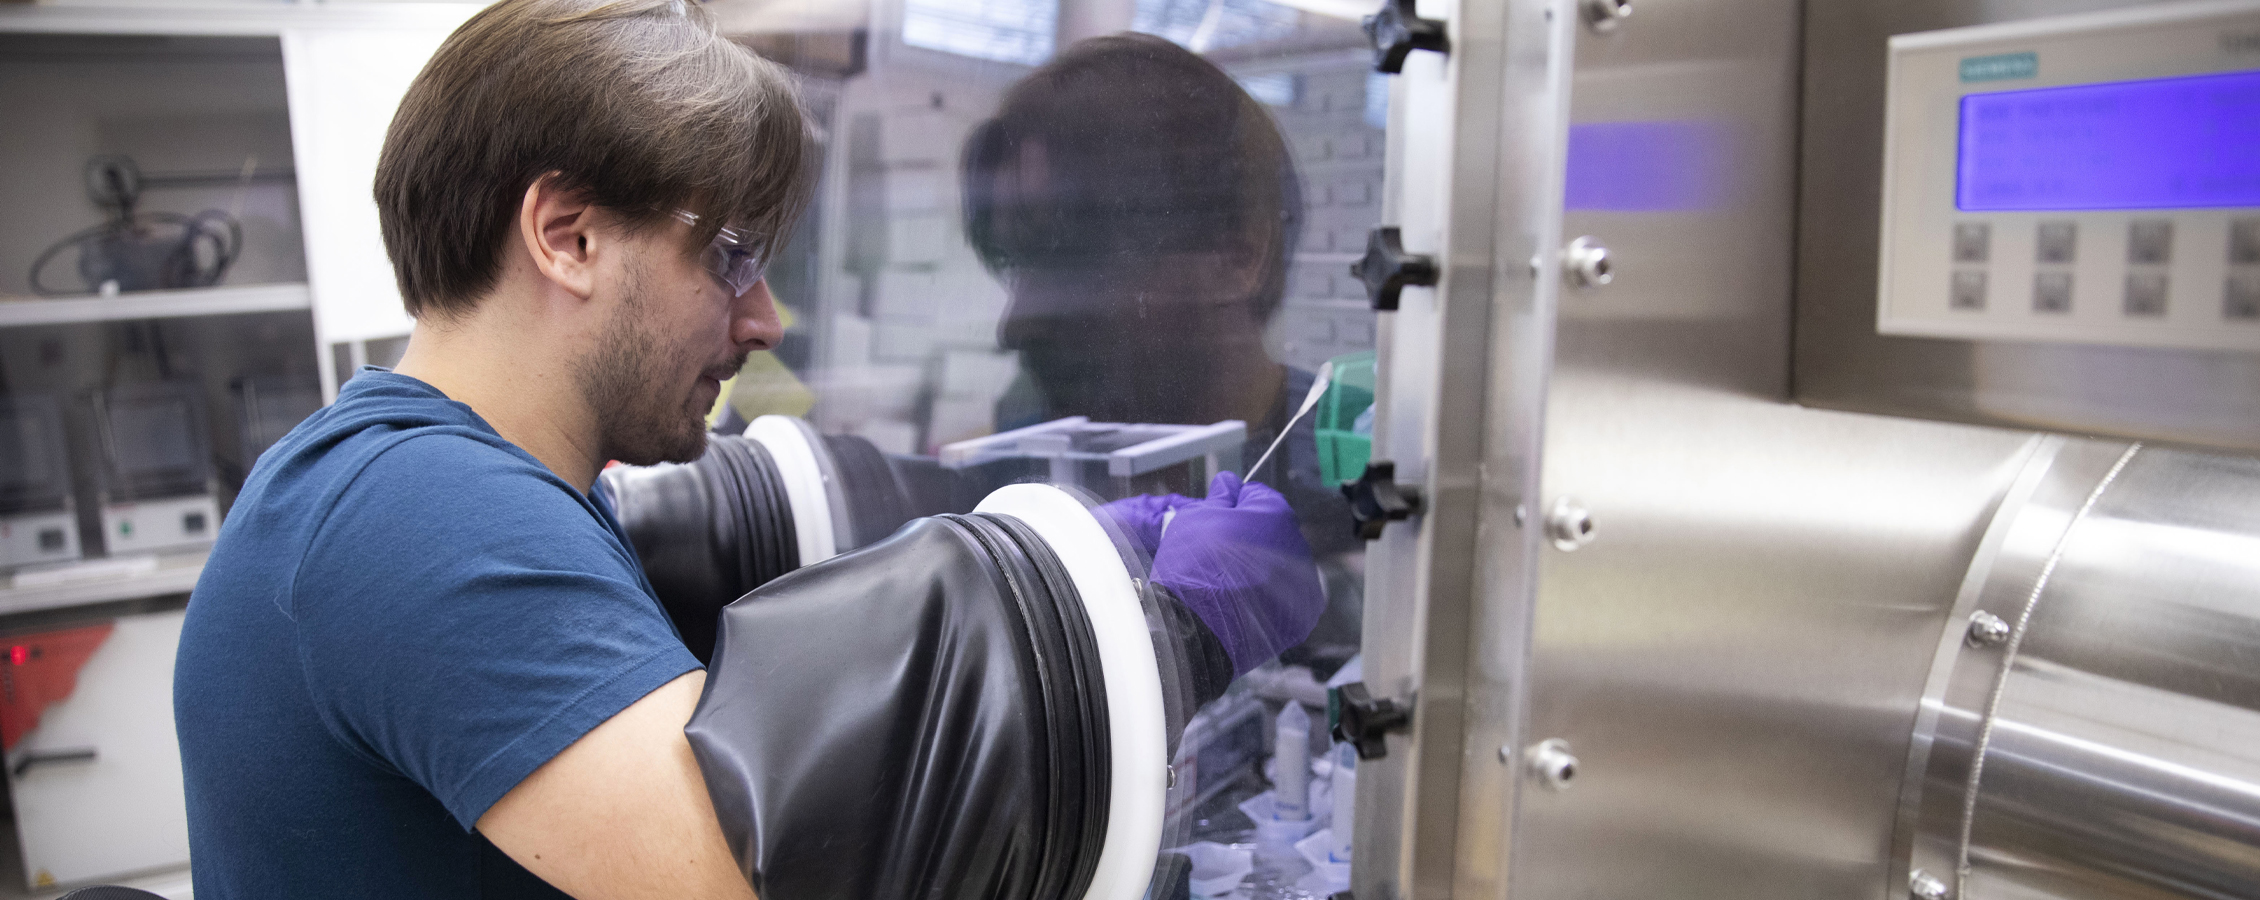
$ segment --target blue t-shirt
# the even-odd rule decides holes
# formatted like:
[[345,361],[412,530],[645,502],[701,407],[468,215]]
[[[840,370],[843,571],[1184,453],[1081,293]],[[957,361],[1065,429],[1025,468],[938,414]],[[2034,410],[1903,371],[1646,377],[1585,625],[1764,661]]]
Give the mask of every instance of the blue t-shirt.
[[185,779],[195,893],[200,900],[235,898],[562,897],[472,830],[486,809],[552,756],[653,689],[697,668],[657,601],[605,496],[583,494],[499,434],[469,408],[414,378],[369,368],[343,386],[336,403],[306,420],[260,458],[233,506],[191,599],[176,666],[175,713]]

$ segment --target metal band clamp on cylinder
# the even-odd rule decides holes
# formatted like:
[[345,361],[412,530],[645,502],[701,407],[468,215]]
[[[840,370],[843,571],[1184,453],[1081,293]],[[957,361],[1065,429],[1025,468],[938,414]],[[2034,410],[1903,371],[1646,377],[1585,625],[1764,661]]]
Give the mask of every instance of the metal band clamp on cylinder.
[[2260,460],[2045,436],[1989,526],[1945,628],[1916,725],[1901,802],[1893,894],[1926,898],[2013,896],[2072,898],[2249,896],[2260,875],[2260,673],[2250,661],[2260,657]]

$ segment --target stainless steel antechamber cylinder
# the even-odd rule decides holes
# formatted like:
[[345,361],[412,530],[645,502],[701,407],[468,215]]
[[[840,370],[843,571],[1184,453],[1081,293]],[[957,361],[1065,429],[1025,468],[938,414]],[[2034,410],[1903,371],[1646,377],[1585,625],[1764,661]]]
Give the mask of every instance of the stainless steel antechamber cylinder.
[[2117,443],[2042,436],[1999,507],[1957,598],[1917,716],[1895,842],[1907,895],[1924,898],[2250,897],[2260,890],[2260,460]]

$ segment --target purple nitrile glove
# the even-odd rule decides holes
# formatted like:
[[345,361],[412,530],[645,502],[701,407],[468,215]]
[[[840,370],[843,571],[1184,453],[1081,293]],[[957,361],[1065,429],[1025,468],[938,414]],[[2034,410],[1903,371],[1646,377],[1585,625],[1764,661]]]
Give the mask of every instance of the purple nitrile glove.
[[1231,659],[1237,677],[1307,638],[1326,606],[1311,552],[1283,495],[1260,483],[1243,483],[1235,473],[1221,472],[1212,480],[1207,499],[1181,504],[1155,550],[1151,579],[1172,591],[1208,626]]
[[1099,509],[1109,515],[1128,535],[1139,543],[1150,557],[1157,551],[1169,510],[1200,502],[1182,495],[1171,493],[1163,495],[1141,495],[1124,498],[1104,504]]

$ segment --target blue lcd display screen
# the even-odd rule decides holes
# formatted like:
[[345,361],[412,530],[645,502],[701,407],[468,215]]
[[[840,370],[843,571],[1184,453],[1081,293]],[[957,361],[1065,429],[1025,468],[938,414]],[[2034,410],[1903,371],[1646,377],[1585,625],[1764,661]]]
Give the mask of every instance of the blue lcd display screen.
[[2260,206],[2260,70],[1966,95],[1961,100],[1956,189],[1957,208],[1967,211],[2065,210]]

